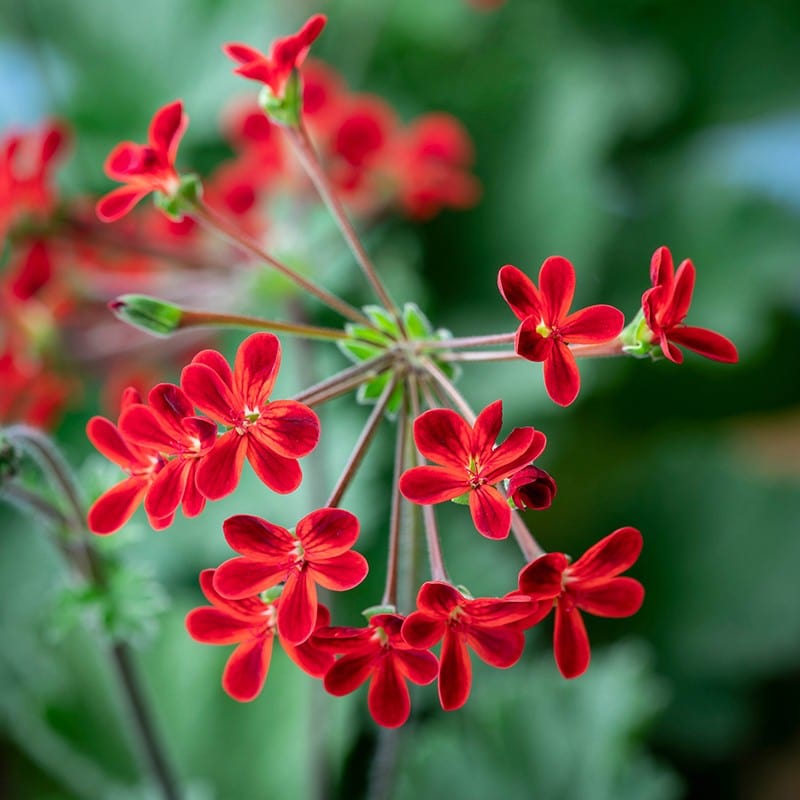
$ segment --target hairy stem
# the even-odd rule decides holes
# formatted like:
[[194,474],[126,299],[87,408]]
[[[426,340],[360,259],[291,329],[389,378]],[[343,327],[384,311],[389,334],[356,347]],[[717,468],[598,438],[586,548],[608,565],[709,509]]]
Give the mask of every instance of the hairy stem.
[[433,349],[438,350],[455,348],[489,346],[513,343],[516,337],[516,332],[505,333],[466,337],[462,337],[415,342],[415,345],[421,350],[428,350]]
[[513,350],[500,350],[498,351],[476,351],[446,352],[438,354],[437,358],[443,361],[452,362],[479,362],[516,360],[521,357]]
[[333,340],[341,340],[351,338],[348,334],[341,330],[316,326],[303,323],[293,323],[262,319],[255,317],[204,311],[197,311],[184,309],[177,329],[183,329],[201,327],[239,327],[288,334],[302,337],[308,339]]
[[319,404],[349,391],[353,388],[376,377],[388,367],[392,359],[389,354],[381,354],[373,358],[350,367],[298,393],[291,398],[295,401],[310,404]]
[[382,600],[382,605],[388,605],[397,606],[398,553],[401,522],[402,497],[399,490],[399,481],[405,467],[405,457],[407,433],[409,425],[409,410],[407,394],[412,390],[408,388],[398,420],[397,427],[390,513],[389,536],[385,587]]

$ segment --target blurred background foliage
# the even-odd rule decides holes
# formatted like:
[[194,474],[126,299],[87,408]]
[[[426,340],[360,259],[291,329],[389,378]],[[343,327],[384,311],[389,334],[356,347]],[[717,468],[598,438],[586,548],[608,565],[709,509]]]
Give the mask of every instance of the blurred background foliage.
[[[556,503],[529,521],[544,547],[576,553],[622,524],[643,530],[645,550],[633,573],[648,590],[643,611],[629,621],[589,621],[596,656],[587,675],[568,684],[556,674],[546,622],[520,664],[506,674],[477,667],[472,698],[463,711],[444,715],[431,688],[415,693],[415,717],[396,737],[376,730],[366,712],[364,694],[333,700],[278,652],[263,696],[246,707],[229,700],[218,684],[227,649],[196,645],[182,629],[185,611],[201,602],[196,573],[227,558],[220,522],[234,512],[259,513],[289,525],[332,485],[367,413],[344,399],[322,409],[323,443],[309,487],[280,500],[264,494],[251,474],[232,497],[158,535],[139,519],[106,543],[136,575],[121,581],[119,607],[137,636],[137,652],[170,749],[192,798],[322,797],[423,797],[654,800],[709,797],[775,800],[800,797],[800,363],[791,348],[800,335],[800,6],[794,2],[510,0],[496,12],[479,12],[462,0],[227,0],[3,0],[0,21],[0,127],[34,123],[56,114],[74,127],[74,152],[62,176],[65,193],[105,192],[102,161],[114,142],[140,138],[155,107],[182,96],[192,119],[181,163],[211,168],[223,154],[218,115],[228,100],[251,90],[232,75],[219,43],[239,39],[260,47],[319,10],[331,20],[314,53],[343,73],[351,88],[379,93],[406,119],[431,109],[453,112],[474,136],[483,201],[469,213],[447,212],[423,226],[385,220],[367,231],[367,242],[395,294],[420,303],[434,322],[462,335],[508,330],[514,324],[494,287],[498,266],[511,262],[534,275],[544,257],[557,252],[577,265],[579,303],[609,302],[634,315],[646,284],[650,254],[661,244],[694,261],[699,275],[690,322],[725,332],[739,345],[741,364],[730,368],[689,356],[683,366],[625,360],[584,364],[582,396],[566,411],[545,397],[538,367],[522,364],[466,365],[461,387],[477,408],[503,397],[507,424],[533,424],[549,436],[541,462],[559,481]],[[68,625],[74,597],[56,553],[29,520],[2,508],[0,547],[0,721],[4,798],[156,798],[135,767],[135,748],[96,630]],[[478,592],[506,591],[521,564],[514,547],[477,539],[455,506],[441,515],[445,554],[452,575]],[[384,563],[392,437],[386,430],[344,502],[364,523],[360,549],[377,565]],[[82,429],[99,402],[91,396],[65,420],[56,434],[74,465],[93,458]],[[340,624],[357,624],[360,609],[378,600],[384,575],[375,565],[365,586],[335,601]],[[310,250],[314,264],[337,263],[338,287],[358,302],[370,299],[343,253]],[[280,392],[292,392],[306,377],[291,366],[307,354],[288,342]],[[314,345],[311,371],[321,377],[345,363],[339,353]],[[267,281],[248,311],[266,312],[276,302]],[[87,482],[98,481],[96,461],[83,466]],[[397,764],[390,780],[381,768],[393,753]]]

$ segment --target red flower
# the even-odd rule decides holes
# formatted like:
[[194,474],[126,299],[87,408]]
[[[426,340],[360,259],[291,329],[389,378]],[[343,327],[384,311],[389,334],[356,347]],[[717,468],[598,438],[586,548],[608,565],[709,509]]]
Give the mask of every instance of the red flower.
[[571,678],[581,675],[588,667],[590,659],[590,645],[580,610],[602,617],[627,617],[637,612],[643,602],[644,590],[640,582],[628,577],[617,577],[635,563],[642,548],[642,537],[637,529],[626,527],[617,530],[593,546],[572,565],[564,553],[551,553],[541,556],[523,568],[519,576],[519,590],[535,600],[553,600],[556,610],[554,640],[554,655],[559,669],[564,677]]
[[643,294],[642,307],[646,322],[666,358],[676,363],[682,363],[683,353],[676,345],[682,345],[710,359],[734,364],[738,359],[737,349],[730,340],[718,333],[702,328],[683,325],[690,306],[695,280],[695,268],[690,260],[684,260],[675,274],[672,257],[668,247],[660,247],[653,255],[650,268],[652,287]]
[[511,520],[511,511],[504,497],[493,485],[503,480],[537,457],[544,449],[546,441],[544,434],[529,427],[514,429],[502,444],[495,449],[494,445],[502,425],[502,402],[497,400],[481,412],[472,428],[454,411],[447,409],[433,409],[422,414],[414,423],[414,437],[418,450],[428,459],[442,466],[421,466],[407,470],[400,478],[400,491],[410,501],[425,505],[439,503],[469,494],[470,511],[477,530],[487,538],[501,539],[509,535]]
[[321,33],[328,19],[324,15],[318,14],[311,17],[297,33],[274,41],[269,54],[265,55],[259,51],[246,45],[235,43],[223,45],[223,51],[240,65],[233,71],[244,77],[263,83],[268,86],[277,98],[283,98],[286,85],[294,69],[300,67],[308,54],[311,45]]
[[410,712],[410,699],[406,680],[422,686],[435,680],[438,670],[437,658],[426,649],[417,649],[410,646],[400,635],[404,617],[394,614],[377,614],[371,618],[367,628],[319,628],[311,639],[318,648],[342,655],[325,674],[324,685],[326,690],[336,696],[343,696],[354,691],[369,678],[368,707],[374,720],[381,726],[392,728],[405,724]]
[[[117,426],[104,417],[96,416],[89,420],[86,431],[88,438],[101,453],[128,473],[128,477],[100,496],[90,508],[88,514],[88,526],[91,531],[98,534],[110,534],[122,527],[130,518],[164,466],[164,461],[157,450],[137,445],[127,439]],[[121,416],[132,405],[142,402],[136,390],[128,389],[123,395],[121,406]],[[151,525],[155,530],[167,527],[172,523],[173,513],[158,518],[147,514]]]
[[195,482],[196,471],[202,457],[211,450],[217,438],[217,425],[211,421],[195,415],[193,406],[184,392],[177,386],[163,382],[152,389],[147,397],[150,407],[140,404],[130,405],[120,416],[119,429],[127,441],[147,450],[157,452],[166,459],[170,459],[154,478],[147,490],[144,504],[147,514],[155,518],[172,516],[180,503],[187,517],[195,517],[204,509],[205,497],[197,490]]
[[528,509],[543,510],[550,507],[557,490],[556,482],[546,471],[537,467],[530,465],[512,475],[508,484],[508,492],[517,508],[526,510]]
[[281,608],[277,620],[278,629],[284,640],[295,644],[307,640],[315,627],[317,603],[317,584],[331,590],[344,591],[361,583],[368,571],[367,561],[362,555],[351,550],[359,534],[359,520],[350,512],[334,508],[324,508],[312,512],[298,522],[294,536],[286,529],[255,516],[237,515],[226,520],[223,525],[225,536],[230,546],[243,556],[223,563],[216,571],[214,587],[221,595],[233,599],[241,599],[285,582],[281,595]]
[[127,141],[121,143],[114,148],[106,160],[105,169],[108,176],[127,185],[110,192],[98,201],[96,208],[97,215],[102,221],[111,222],[121,218],[149,193],[157,191],[169,196],[174,194],[180,187],[180,179],[174,165],[179,143],[188,124],[188,116],[184,113],[181,101],[175,101],[157,111],[150,125],[147,145],[141,145]]
[[[452,586],[442,582],[426,582],[417,595],[417,610],[408,616],[402,626],[402,636],[413,648],[428,649],[444,639],[440,659],[438,690],[443,710],[454,710],[464,705],[470,693],[472,672],[468,648],[472,648],[482,661],[499,668],[508,668],[518,661],[524,649],[524,634],[521,627],[513,624],[530,617],[535,605],[527,597],[520,595],[503,598],[486,598],[468,599]],[[546,604],[541,604],[546,615],[548,609]]]
[[[276,620],[281,599],[269,601],[256,596],[235,600],[225,599],[213,588],[215,570],[209,569],[200,573],[201,590],[212,605],[194,609],[186,616],[186,626],[191,638],[206,644],[237,645],[227,662],[222,679],[223,688],[233,699],[243,702],[253,700],[260,692],[267,677],[276,630]],[[311,676],[321,678],[333,663],[333,656],[315,646],[312,641],[296,646],[288,643],[277,634],[284,649],[293,661]],[[321,604],[315,612],[319,626],[329,625],[330,614]]]
[[198,490],[209,499],[216,500],[232,492],[237,485],[245,456],[260,478],[269,488],[279,493],[290,493],[300,485],[302,474],[297,459],[312,452],[319,438],[319,421],[313,411],[305,405],[288,400],[270,402],[269,398],[280,366],[280,343],[275,335],[268,333],[256,333],[244,340],[237,351],[233,372],[223,356],[215,350],[201,351],[182,372],[181,386],[195,406],[217,422],[229,427],[199,465],[196,477]]
[[577,364],[568,344],[597,344],[611,340],[621,333],[624,323],[624,315],[617,309],[608,305],[594,305],[569,314],[575,288],[575,273],[570,261],[554,255],[544,261],[539,274],[539,288],[520,270],[510,264],[502,267],[498,276],[499,290],[513,312],[522,322],[517,332],[515,347],[517,353],[528,360],[544,362],[544,382],[548,395],[557,403],[564,406],[571,404],[579,393],[580,379]]

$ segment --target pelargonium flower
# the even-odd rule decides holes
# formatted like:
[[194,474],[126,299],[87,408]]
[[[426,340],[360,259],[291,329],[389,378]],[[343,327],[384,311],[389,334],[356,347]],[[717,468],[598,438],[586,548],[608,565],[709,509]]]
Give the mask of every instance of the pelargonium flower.
[[438,689],[443,710],[454,710],[464,705],[470,694],[472,671],[469,647],[486,663],[499,668],[509,668],[518,661],[524,649],[524,634],[520,626],[514,624],[526,619],[531,626],[531,614],[541,605],[544,617],[549,610],[546,604],[533,602],[523,594],[502,598],[468,598],[448,583],[433,581],[423,584],[417,596],[417,610],[408,615],[402,626],[402,636],[411,646],[422,649],[429,649],[444,639],[440,659]]
[[155,477],[147,490],[144,503],[145,509],[150,516],[160,518],[172,515],[180,503],[187,518],[197,516],[204,509],[205,497],[197,490],[195,479],[197,468],[202,458],[210,451],[217,439],[217,426],[212,420],[196,416],[192,404],[180,387],[165,382],[154,387],[148,395],[149,407],[142,404],[131,404],[120,416],[119,429],[128,442],[158,453],[168,461]]
[[324,681],[325,690],[336,696],[343,696],[354,691],[369,679],[368,708],[375,722],[385,727],[394,728],[404,724],[410,713],[410,699],[406,680],[421,685],[428,685],[437,677],[438,661],[429,650],[414,648],[403,639],[401,632],[403,617],[396,614],[377,614],[372,616],[366,628],[330,627],[316,630],[311,640],[316,647],[341,656],[326,673]]
[[695,267],[689,259],[684,260],[675,273],[671,251],[666,247],[661,247],[653,254],[650,270],[652,287],[642,295],[642,309],[653,339],[659,344],[665,357],[677,364],[683,361],[683,352],[675,345],[682,345],[710,359],[734,364],[738,359],[737,349],[729,339],[713,331],[683,324],[691,302],[695,280]]
[[530,465],[513,474],[508,480],[508,492],[517,509],[529,510],[527,509],[543,510],[550,507],[557,490],[556,482],[548,472],[533,465]]
[[447,409],[433,409],[425,412],[414,422],[414,437],[419,452],[439,466],[420,466],[409,469],[401,477],[399,486],[402,494],[413,502],[425,505],[443,502],[467,495],[473,521],[478,531],[487,538],[500,539],[508,536],[511,523],[511,511],[505,498],[494,485],[508,477],[540,455],[546,444],[545,435],[531,427],[515,428],[500,446],[494,447],[502,425],[502,401],[498,400],[488,406],[480,413],[472,427],[454,411]]
[[[214,588],[215,569],[208,569],[200,573],[200,583],[203,593],[212,605],[194,609],[188,613],[185,622],[190,636],[200,643],[237,646],[227,661],[222,678],[223,689],[234,699],[243,702],[251,701],[260,693],[268,674],[274,640],[276,633],[285,651],[296,664],[313,677],[321,678],[333,664],[333,655],[319,648],[311,641],[296,646],[287,642],[281,637],[276,625],[281,599],[267,600],[257,595],[236,600],[223,597]],[[315,615],[319,626],[328,626],[330,615],[325,606],[319,605]]]
[[97,216],[103,221],[111,222],[123,217],[142,199],[150,193],[156,191],[172,197],[180,188],[180,178],[174,165],[179,144],[188,124],[188,116],[184,113],[181,101],[177,100],[158,110],[152,119],[146,146],[127,141],[116,146],[109,155],[105,163],[106,174],[113,179],[125,183],[123,187],[114,190],[99,200],[96,207]]
[[356,516],[347,511],[335,508],[323,508],[312,512],[298,522],[294,534],[282,527],[252,515],[237,515],[225,520],[223,527],[226,540],[242,557],[232,559],[220,565],[215,574],[215,589],[226,598],[239,599],[254,595],[285,581],[277,621],[278,629],[284,640],[295,644],[307,640],[315,627],[317,605],[317,584],[325,588],[338,591],[348,590],[361,583],[368,571],[367,561],[362,555],[351,550],[359,534],[359,523]]
[[[121,430],[105,417],[96,416],[89,420],[86,430],[88,438],[100,453],[127,472],[128,477],[101,495],[90,508],[88,514],[88,526],[91,531],[98,534],[110,534],[122,527],[130,518],[166,463],[156,449],[138,445],[127,439]],[[121,404],[121,416],[130,407],[141,402],[141,396],[133,389],[129,388],[124,392]],[[174,514],[157,517],[147,514],[151,525],[156,530],[170,526]]]
[[196,478],[198,490],[209,499],[216,500],[234,491],[238,483],[245,456],[261,480],[272,490],[283,494],[295,491],[303,477],[297,459],[311,452],[319,440],[319,421],[315,413],[305,405],[289,400],[269,401],[270,395],[279,370],[281,354],[279,339],[271,333],[256,333],[244,340],[237,351],[233,371],[223,356],[215,350],[202,350],[182,372],[181,386],[195,406],[214,420],[228,428],[198,467]]
[[624,317],[621,311],[609,305],[594,305],[569,313],[575,289],[575,273],[572,264],[563,257],[553,256],[545,260],[540,270],[538,287],[519,269],[511,265],[502,267],[498,275],[499,291],[521,323],[516,334],[515,351],[527,360],[543,362],[545,388],[551,399],[562,406],[570,405],[577,396],[580,386],[580,376],[575,358],[568,344],[601,344],[617,337],[623,329]]
[[231,43],[223,46],[224,53],[240,65],[233,72],[247,78],[260,82],[268,86],[276,98],[283,98],[287,82],[295,69],[301,66],[307,55],[312,44],[321,33],[327,21],[326,15],[316,14],[309,19],[297,33],[275,40],[268,56],[245,44]]
[[639,531],[630,526],[615,531],[590,548],[574,563],[563,553],[549,553],[541,556],[523,568],[519,576],[519,591],[536,600],[552,600],[555,606],[554,655],[558,667],[565,678],[577,677],[587,670],[590,660],[590,645],[580,610],[602,617],[627,617],[637,612],[643,603],[644,589],[639,582],[629,577],[617,577],[636,562],[642,547],[642,538]]

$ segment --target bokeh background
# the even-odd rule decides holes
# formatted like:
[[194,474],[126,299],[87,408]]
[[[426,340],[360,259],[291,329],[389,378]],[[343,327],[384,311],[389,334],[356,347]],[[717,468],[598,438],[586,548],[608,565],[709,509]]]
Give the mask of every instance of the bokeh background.
[[[647,282],[650,254],[662,243],[697,266],[698,282],[689,322],[722,331],[738,344],[741,363],[728,367],[690,356],[682,366],[629,359],[582,364],[583,391],[572,408],[559,409],[544,396],[539,368],[522,364],[467,365],[460,385],[477,408],[502,396],[508,424],[533,424],[549,436],[542,465],[559,481],[556,503],[528,520],[543,546],[576,554],[618,526],[635,525],[644,533],[645,549],[632,573],[647,587],[645,607],[630,621],[590,620],[594,663],[585,677],[565,683],[552,664],[549,621],[537,630],[521,663],[507,673],[476,667],[472,697],[462,712],[443,714],[431,687],[415,693],[412,722],[395,736],[382,734],[367,716],[363,694],[335,700],[277,652],[263,696],[246,707],[229,700],[218,684],[227,649],[197,645],[183,630],[184,613],[201,602],[196,573],[228,557],[220,522],[234,512],[260,513],[288,524],[330,487],[368,412],[346,399],[323,409],[323,446],[309,486],[289,498],[268,497],[251,475],[230,498],[157,535],[139,518],[105,543],[127,567],[118,624],[135,633],[136,654],[168,745],[191,798],[536,798],[540,800],[665,800],[700,797],[783,800],[800,797],[800,370],[796,344],[800,339],[800,6],[792,2],[510,0],[494,11],[480,11],[462,0],[228,0],[5,0],[0,6],[0,130],[60,116],[74,129],[73,153],[59,178],[64,194],[96,194],[109,188],[101,163],[115,141],[141,138],[154,108],[182,96],[192,120],[180,161],[208,170],[225,155],[218,120],[228,100],[254,90],[232,75],[219,43],[239,39],[260,47],[320,10],[331,18],[314,54],[341,72],[351,88],[380,94],[406,119],[432,109],[454,113],[474,137],[483,200],[472,211],[443,213],[424,225],[386,217],[368,227],[366,242],[396,295],[420,303],[434,322],[463,335],[509,330],[513,322],[494,287],[498,266],[511,262],[534,275],[546,255],[563,254],[577,266],[579,303],[609,302],[634,315]],[[102,638],[81,614],[57,552],[40,526],[4,506],[0,511],[0,726],[4,798],[157,798],[141,775]],[[380,599],[391,470],[391,434],[386,430],[344,503],[363,520],[361,549],[375,566],[366,584],[335,603],[340,623],[357,624],[360,609]],[[506,591],[522,563],[512,543],[480,542],[456,506],[440,516],[450,574],[479,592]],[[54,432],[91,494],[102,470],[82,431],[100,405],[105,365],[83,374],[88,387]],[[282,377],[282,396],[346,363],[338,352],[322,345],[302,351],[288,342]],[[370,300],[344,250],[336,243],[309,249],[337,289],[358,303]],[[245,310],[270,316],[298,298],[265,283]],[[242,334],[220,340],[231,353]],[[222,279],[205,300],[226,294]],[[309,305],[312,321],[331,322]]]

